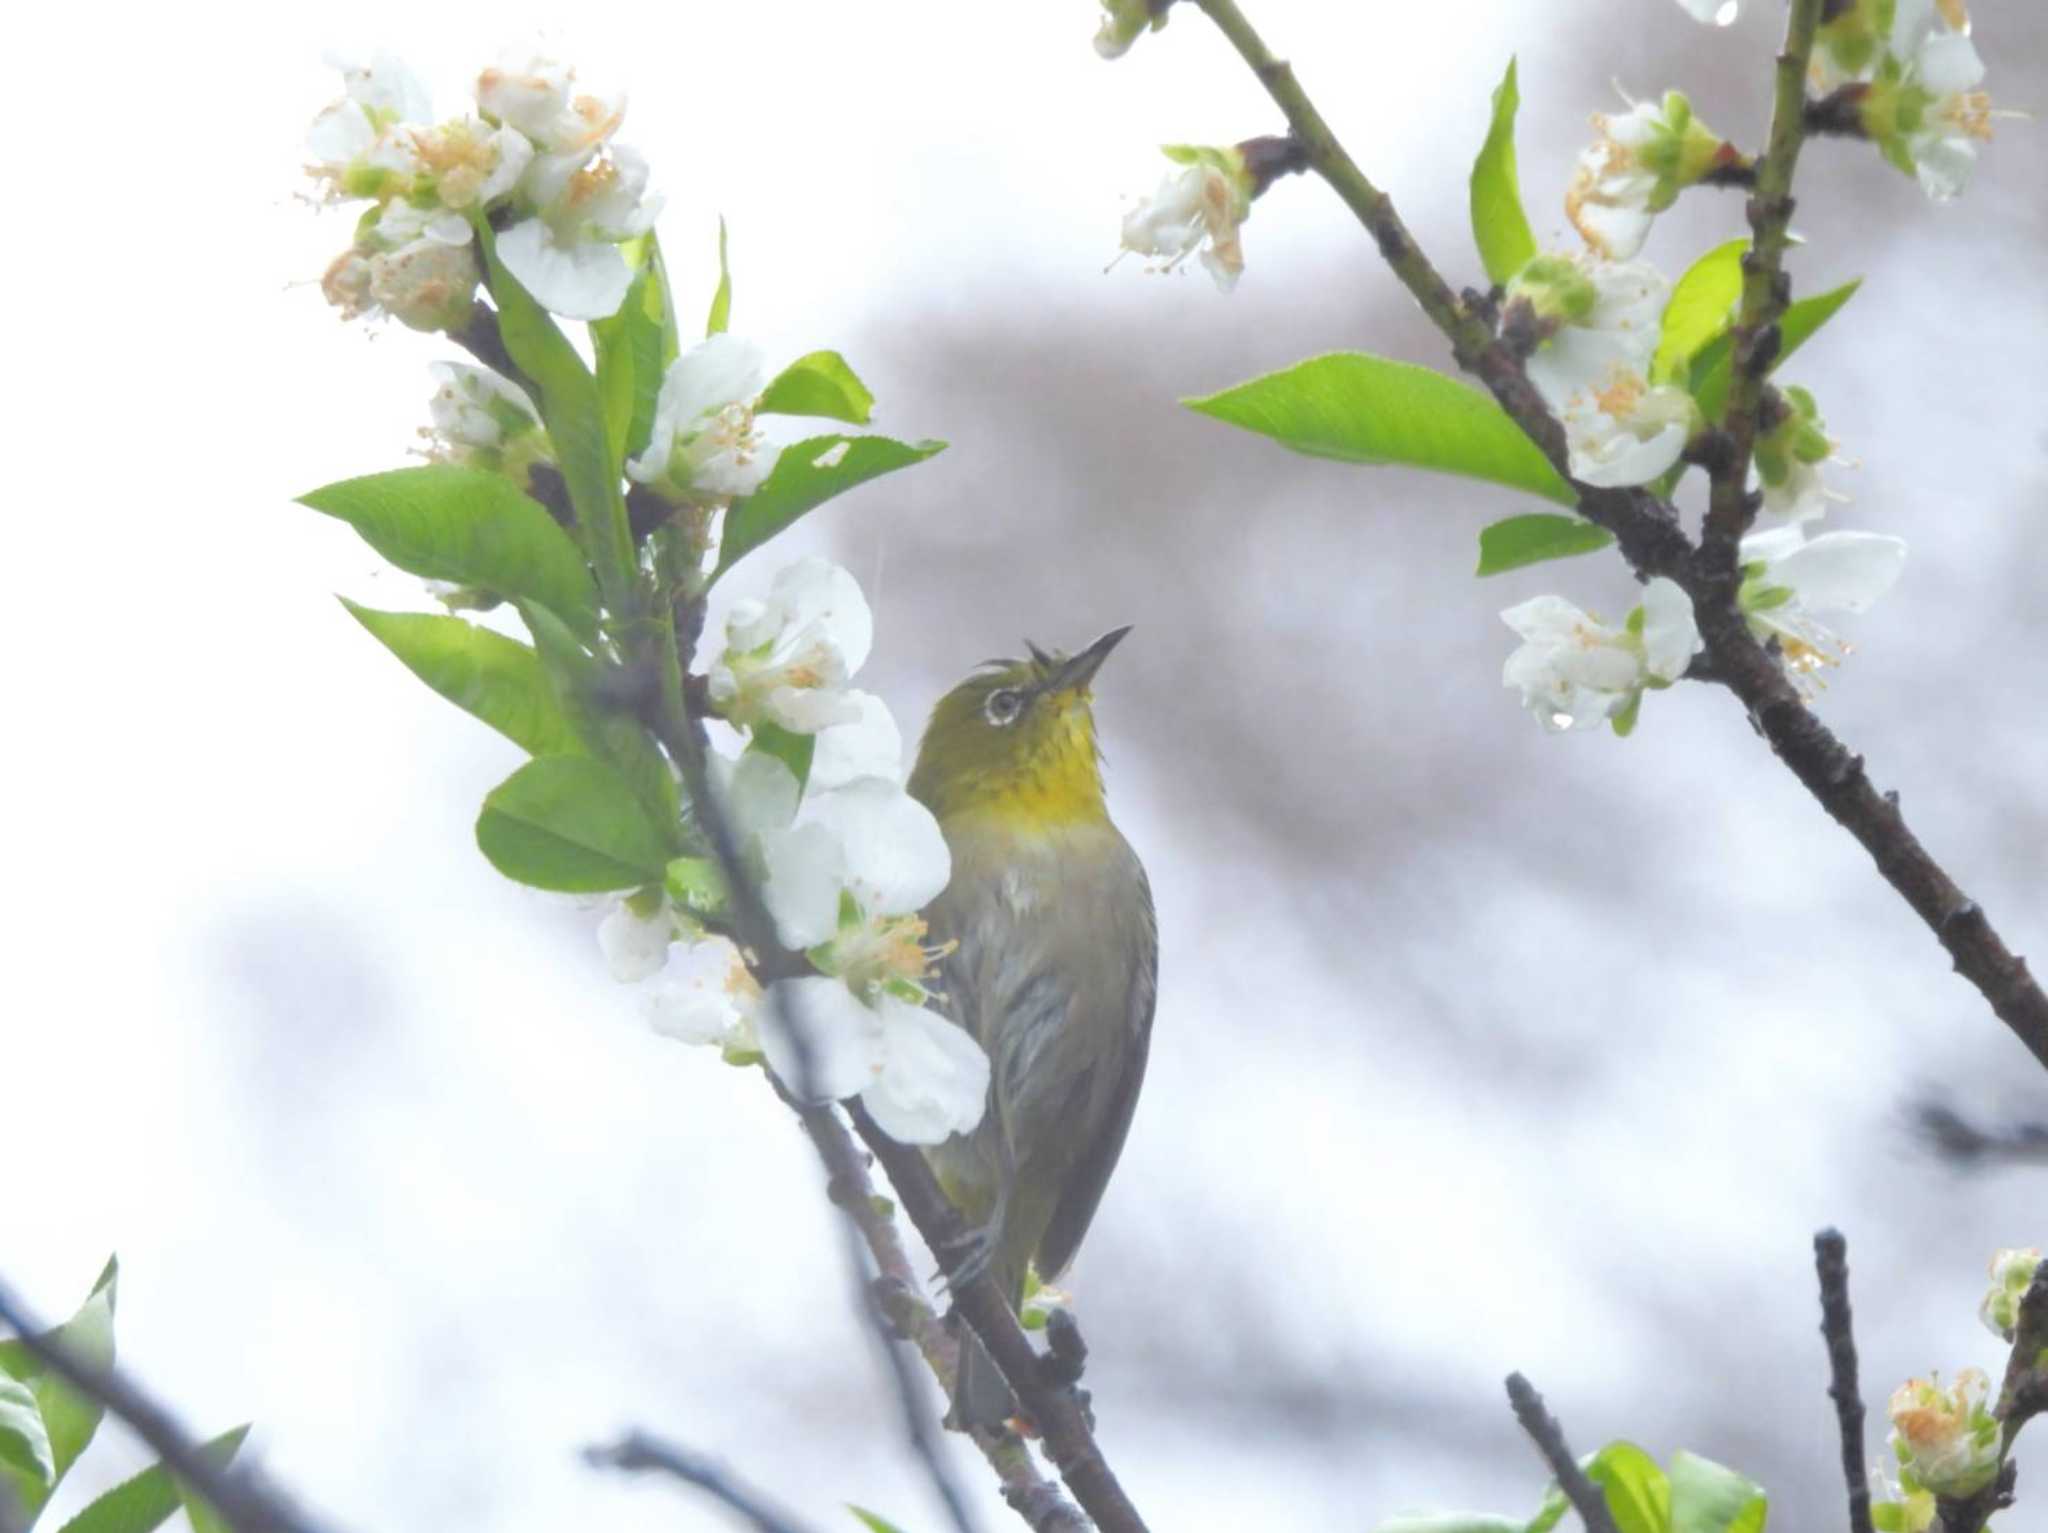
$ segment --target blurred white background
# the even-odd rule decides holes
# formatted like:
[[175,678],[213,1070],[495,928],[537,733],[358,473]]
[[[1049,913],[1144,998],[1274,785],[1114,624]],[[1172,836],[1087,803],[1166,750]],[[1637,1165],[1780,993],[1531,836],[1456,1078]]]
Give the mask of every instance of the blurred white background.
[[[578,1447],[638,1423],[715,1452],[830,1528],[853,1500],[920,1530],[940,1523],[901,1446],[808,1149],[758,1081],[647,1034],[597,958],[591,913],[505,884],[472,847],[474,809],[517,752],[415,684],[327,595],[416,606],[420,593],[294,493],[402,461],[425,418],[431,339],[339,325],[312,285],[351,227],[301,201],[299,136],[337,89],[324,47],[394,47],[455,111],[478,65],[539,30],[593,82],[631,89],[627,129],[670,197],[661,230],[686,315],[710,296],[717,215],[731,221],[736,325],[778,357],[840,347],[881,397],[878,428],[953,448],[816,516],[796,542],[846,560],[878,612],[870,685],[910,724],[976,660],[1137,624],[1098,688],[1114,811],[1152,868],[1165,944],[1153,1075],[1127,1154],[1075,1276],[1105,1446],[1156,1528],[1353,1528],[1419,1504],[1532,1508],[1544,1476],[1503,1405],[1501,1375],[1528,1370],[1583,1450],[1617,1434],[1736,1462],[1773,1489],[1775,1527],[1836,1525],[1840,1495],[1808,1240],[1826,1222],[1848,1232],[1869,1396],[1912,1372],[2000,1361],[1972,1313],[1990,1249],[2048,1237],[2042,1174],[1958,1176],[1918,1147],[1901,1103],[1934,1091],[1988,1120],[2048,1112],[2048,1081],[1717,690],[1654,696],[1636,738],[1545,737],[1499,685],[1504,605],[1549,588],[1616,616],[1634,599],[1612,555],[1474,582],[1476,529],[1517,507],[1503,492],[1296,459],[1175,404],[1316,351],[1356,345],[1447,367],[1444,350],[1321,185],[1289,181],[1257,205],[1240,290],[1106,264],[1125,199],[1157,181],[1159,141],[1231,141],[1279,126],[1254,83],[1191,7],[1113,67],[1091,52],[1092,5],[792,4],[561,10],[363,1],[348,8],[69,6],[17,19],[17,114],[39,149],[4,257],[14,308],[11,883],[0,1271],[45,1313],[66,1312],[118,1249],[123,1356],[205,1431],[253,1417],[263,1462],[345,1528],[725,1528],[724,1513],[682,1492],[585,1470]],[[1965,199],[1938,209],[1861,145],[1817,143],[1803,165],[1801,290],[1865,274],[1863,295],[1794,365],[1860,469],[1835,522],[1904,535],[1913,558],[1820,706],[2021,949],[2048,945],[2047,523],[2048,151],[2026,120],[2004,123]],[[1590,111],[1676,83],[1731,138],[1759,143],[1781,5],[1751,0],[1734,29],[1700,30],[1669,0],[1389,7],[1261,0],[1247,7],[1456,281],[1473,281],[1463,176],[1506,56],[1521,56],[1523,184],[1541,235],[1564,243],[1561,192]],[[1977,31],[2002,105],[2048,103],[2048,13],[1981,0]],[[1663,220],[1646,254],[1671,271],[1741,226],[1737,199],[1701,193]],[[66,1489],[70,1506],[143,1460],[113,1429]],[[2019,1525],[2040,1525],[2046,1452],[2031,1444]],[[1009,1519],[971,1455],[957,1455],[994,1528]]]

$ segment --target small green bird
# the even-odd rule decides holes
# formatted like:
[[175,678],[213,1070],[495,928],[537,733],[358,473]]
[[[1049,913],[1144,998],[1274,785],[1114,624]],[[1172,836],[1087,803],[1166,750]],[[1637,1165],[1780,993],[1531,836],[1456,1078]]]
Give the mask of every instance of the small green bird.
[[[1156,997],[1157,929],[1143,866],[1107,814],[1089,687],[1101,664],[1129,630],[1120,627],[1071,656],[1029,648],[1029,659],[991,662],[937,702],[908,789],[936,815],[952,855],[952,881],[925,914],[933,941],[942,946],[935,1004],[981,1043],[992,1064],[989,1109],[977,1129],[926,1151],[946,1195],[984,1231],[963,1275],[991,1269],[1015,1309],[1031,1264],[1049,1282],[1068,1264],[1092,1220],[1125,1141],[1144,1073]],[[962,1426],[1000,1426],[1016,1407],[994,1362],[965,1335],[953,1417]]]

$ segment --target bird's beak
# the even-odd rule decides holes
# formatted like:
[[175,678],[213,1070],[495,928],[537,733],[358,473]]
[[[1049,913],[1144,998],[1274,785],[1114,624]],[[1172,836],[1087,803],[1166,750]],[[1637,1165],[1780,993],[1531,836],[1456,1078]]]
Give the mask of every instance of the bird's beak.
[[1087,689],[1096,673],[1112,651],[1131,630],[1130,624],[1109,631],[1080,652],[1062,662],[1052,676],[1048,690],[1081,692]]

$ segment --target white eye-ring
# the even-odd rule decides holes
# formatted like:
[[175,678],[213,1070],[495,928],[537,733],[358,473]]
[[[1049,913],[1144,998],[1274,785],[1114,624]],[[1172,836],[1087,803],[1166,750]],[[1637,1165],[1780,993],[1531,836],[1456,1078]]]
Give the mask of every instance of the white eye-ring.
[[1007,726],[1015,722],[1023,710],[1024,698],[1021,692],[1015,689],[1003,688],[992,691],[985,700],[983,712],[989,723],[998,727]]

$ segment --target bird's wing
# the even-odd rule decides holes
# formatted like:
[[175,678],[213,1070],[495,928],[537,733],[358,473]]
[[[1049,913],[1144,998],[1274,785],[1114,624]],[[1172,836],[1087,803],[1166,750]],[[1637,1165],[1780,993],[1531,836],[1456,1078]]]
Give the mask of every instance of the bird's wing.
[[1135,930],[1128,934],[1138,957],[1132,968],[1124,1022],[1130,1033],[1115,1095],[1102,1114],[1090,1142],[1082,1148],[1034,1257],[1040,1276],[1049,1282],[1071,1261],[1096,1212],[1127,1137],[1145,1069],[1156,1002],[1158,946],[1156,920],[1148,879],[1133,855],[1138,895]]

